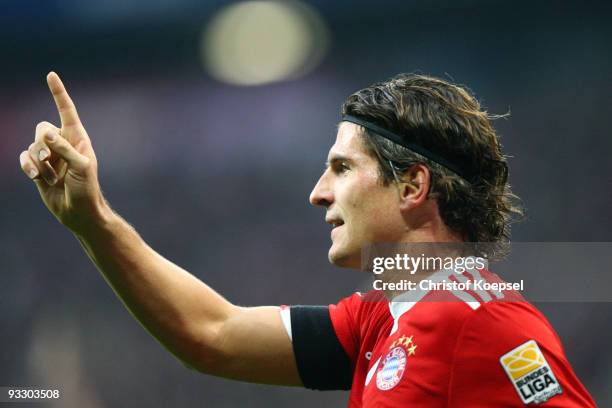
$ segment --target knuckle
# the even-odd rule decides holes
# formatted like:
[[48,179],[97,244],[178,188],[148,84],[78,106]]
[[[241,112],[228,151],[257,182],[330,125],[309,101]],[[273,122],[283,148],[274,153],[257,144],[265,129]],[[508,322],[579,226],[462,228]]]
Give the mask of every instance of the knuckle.
[[33,144],[30,144],[27,151],[28,151],[30,155],[35,155],[36,149],[36,143],[31,143]]
[[48,122],[41,122],[36,125],[35,140],[37,141],[41,140],[46,134],[53,132],[57,132],[58,128],[55,127],[55,126]]
[[19,162],[22,169],[23,169],[24,171],[26,166],[29,161],[29,157],[28,152],[24,151],[20,153],[19,158]]
[[51,129],[55,127],[50,123],[46,121],[41,121],[43,122],[39,122],[36,126],[36,131],[38,132],[36,133],[41,132],[47,129]]
[[43,142],[39,141],[36,141],[30,145],[29,150],[36,152],[37,152],[42,148],[46,147],[46,146]]
[[24,164],[30,161],[29,152],[27,151],[22,151],[19,156],[19,159],[22,164]]
[[42,142],[38,141],[33,141],[35,142],[31,143],[28,150],[32,150],[36,151],[40,149],[40,148],[44,146],[44,145]]

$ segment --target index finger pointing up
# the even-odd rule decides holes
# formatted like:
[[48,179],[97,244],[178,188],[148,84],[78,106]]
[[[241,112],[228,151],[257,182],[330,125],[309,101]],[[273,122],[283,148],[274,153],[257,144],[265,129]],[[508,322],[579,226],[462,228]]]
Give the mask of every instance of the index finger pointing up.
[[58,75],[54,72],[50,72],[47,76],[47,82],[56,104],[60,116],[62,127],[67,126],[71,126],[80,124],[80,120],[75,106]]

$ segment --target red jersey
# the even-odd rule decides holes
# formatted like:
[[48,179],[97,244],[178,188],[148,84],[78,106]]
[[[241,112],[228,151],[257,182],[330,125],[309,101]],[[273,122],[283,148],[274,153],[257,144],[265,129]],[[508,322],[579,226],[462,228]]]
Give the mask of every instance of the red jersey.
[[[475,289],[407,292],[389,303],[380,292],[357,293],[328,308],[329,317],[337,340],[350,361],[352,379],[348,408],[371,407],[510,407],[531,406],[554,407],[595,407],[594,401],[577,378],[565,356],[560,340],[544,316],[516,292]],[[471,281],[504,282],[488,271],[472,271],[461,275],[445,276],[451,281]],[[305,336],[294,332],[293,337],[298,366],[302,375],[300,360],[295,336]],[[323,341],[312,337],[308,343]]]

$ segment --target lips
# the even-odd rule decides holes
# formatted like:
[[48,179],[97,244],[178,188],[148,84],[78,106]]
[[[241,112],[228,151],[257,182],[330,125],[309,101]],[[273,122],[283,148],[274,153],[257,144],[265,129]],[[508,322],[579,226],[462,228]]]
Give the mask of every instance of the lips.
[[326,217],[326,222],[332,226],[331,234],[333,240],[334,233],[343,225],[344,225],[344,221],[339,218]]
[[332,229],[335,229],[343,225],[344,225],[344,221],[338,218],[330,218],[326,219],[326,222],[332,226]]

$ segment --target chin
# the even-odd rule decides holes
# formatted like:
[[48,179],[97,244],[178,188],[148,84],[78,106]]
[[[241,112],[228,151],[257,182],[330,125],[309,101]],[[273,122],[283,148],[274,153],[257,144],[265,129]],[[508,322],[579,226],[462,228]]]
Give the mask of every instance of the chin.
[[356,254],[351,251],[342,250],[332,247],[328,253],[328,259],[330,263],[336,266],[344,268],[348,268],[359,269],[361,262],[361,256],[359,250]]

